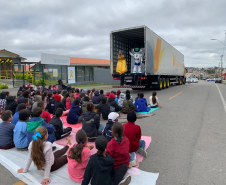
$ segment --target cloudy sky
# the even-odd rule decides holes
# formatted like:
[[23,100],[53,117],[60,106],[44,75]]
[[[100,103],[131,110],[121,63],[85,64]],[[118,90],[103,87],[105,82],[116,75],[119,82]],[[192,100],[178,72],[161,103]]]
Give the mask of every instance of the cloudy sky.
[[[124,28],[145,25],[155,32],[185,55],[185,66],[203,67],[214,66],[219,66],[220,57],[223,53],[223,44],[217,41],[210,41],[211,37],[217,39],[225,44],[226,16],[226,0],[160,0],[156,1],[150,0],[94,0],[88,0],[84,1],[80,0],[21,0],[0,0],[1,5],[0,28],[0,49],[5,49],[16,53],[28,59],[27,61],[39,61],[42,53],[46,53],[66,55],[74,57],[110,59],[109,48],[109,35],[111,31]],[[226,67],[226,61],[224,56],[224,67]]]

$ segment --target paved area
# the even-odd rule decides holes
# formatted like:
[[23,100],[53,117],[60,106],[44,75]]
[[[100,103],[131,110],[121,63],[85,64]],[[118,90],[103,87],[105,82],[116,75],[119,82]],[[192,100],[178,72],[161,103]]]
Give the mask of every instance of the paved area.
[[[209,82],[200,81],[198,84],[189,84],[178,86],[172,86],[168,89],[157,91],[157,95],[163,108],[154,112],[155,116],[136,121],[141,127],[142,131],[142,135],[152,136],[152,141],[148,150],[148,157],[140,164],[140,169],[146,171],[160,173],[157,183],[159,185],[210,185],[208,184],[224,185],[226,181],[226,149],[225,144],[226,136],[225,132],[226,130],[225,117],[226,112],[217,87],[218,86],[223,98],[226,100],[226,85]],[[0,184],[13,184],[19,180],[15,178],[0,165]],[[152,91],[148,90],[144,90],[145,97],[147,98],[151,95]],[[135,90],[130,92],[135,99],[137,93],[142,90]],[[109,90],[107,88],[105,92]]]

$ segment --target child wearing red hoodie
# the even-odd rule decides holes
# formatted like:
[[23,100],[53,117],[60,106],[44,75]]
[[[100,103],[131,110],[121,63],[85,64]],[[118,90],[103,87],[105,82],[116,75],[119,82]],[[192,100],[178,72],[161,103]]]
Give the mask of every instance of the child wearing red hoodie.
[[87,145],[87,143],[88,139],[85,131],[81,129],[76,134],[76,140],[77,144],[72,144],[68,150],[67,155],[68,163],[68,167],[67,165],[69,175],[71,179],[77,182],[82,182],[86,167],[90,158],[91,154],[90,150],[94,149],[93,148],[93,145]]
[[57,94],[54,94],[55,101],[54,104],[54,110],[53,112],[54,116],[57,109],[58,108],[62,108],[64,112],[65,110],[66,112],[66,110],[61,101],[61,95]]
[[123,178],[127,171],[130,164],[130,157],[129,152],[130,144],[128,138],[125,136],[123,136],[123,132],[124,130],[122,124],[118,122],[115,122],[112,127],[112,135],[114,136],[108,144],[106,150],[106,154],[109,154],[114,160],[114,171],[115,177],[113,177],[117,179],[113,179],[114,182],[118,182],[114,184],[119,184],[122,178]]
[[130,147],[129,151],[132,152],[136,152],[140,153],[143,157],[147,157],[147,152],[143,149],[145,149],[145,141],[143,140],[141,140],[141,130],[140,126],[135,124],[136,118],[137,120],[136,113],[134,111],[130,111],[127,115],[127,119],[128,121],[127,123],[123,125],[124,129],[124,135],[128,138],[130,143]]
[[46,120],[46,121],[48,124],[51,119],[49,112],[46,112],[45,110],[46,106],[43,101],[39,101],[41,102],[38,102],[37,107],[40,107],[42,110],[42,118]]

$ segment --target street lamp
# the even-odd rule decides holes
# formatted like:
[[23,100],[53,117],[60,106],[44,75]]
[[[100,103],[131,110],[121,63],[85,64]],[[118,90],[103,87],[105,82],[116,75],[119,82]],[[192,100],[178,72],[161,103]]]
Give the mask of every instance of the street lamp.
[[[223,55],[221,55],[221,63],[220,76],[221,74],[220,78],[222,79],[222,61]],[[226,46],[224,43],[217,39],[210,39],[213,40],[217,40],[218,41],[225,46]],[[226,35],[226,32],[225,33]]]
[[224,43],[217,39],[210,39],[212,40],[216,40],[223,44],[225,47],[226,45]]

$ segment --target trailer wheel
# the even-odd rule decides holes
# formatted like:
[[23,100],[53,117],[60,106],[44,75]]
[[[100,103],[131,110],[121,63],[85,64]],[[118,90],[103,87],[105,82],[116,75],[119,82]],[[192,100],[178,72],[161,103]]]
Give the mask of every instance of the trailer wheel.
[[166,79],[164,77],[162,80],[163,85],[162,89],[165,89],[166,87]]
[[170,82],[168,78],[166,81],[166,88],[169,88],[170,84]]
[[186,83],[186,78],[183,78],[183,85],[187,84]]

